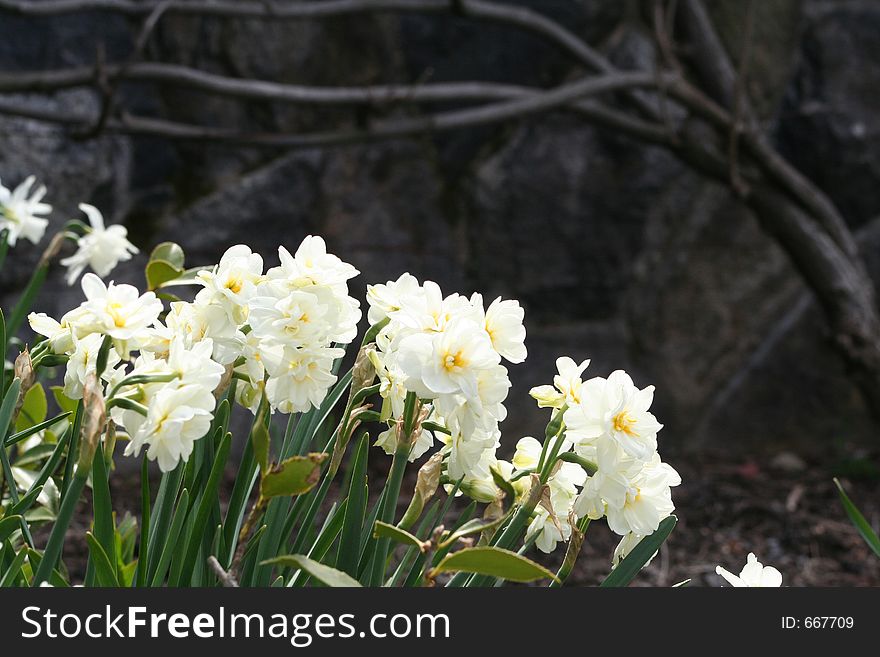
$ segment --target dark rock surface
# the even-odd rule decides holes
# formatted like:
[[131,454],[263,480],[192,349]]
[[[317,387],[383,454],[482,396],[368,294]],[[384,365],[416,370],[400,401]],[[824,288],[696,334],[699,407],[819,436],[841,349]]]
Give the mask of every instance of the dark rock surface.
[[[558,113],[497,128],[484,128],[406,142],[325,151],[279,153],[121,136],[76,143],[58,129],[22,119],[0,118],[0,178],[8,185],[33,172],[49,186],[56,227],[71,216],[80,200],[99,204],[109,219],[124,222],[143,251],[169,238],[184,245],[191,264],[215,261],[229,245],[245,241],[271,260],[279,243],[293,249],[306,234],[317,233],[364,273],[354,284],[388,280],[405,270],[438,281],[446,289],[520,298],[527,311],[529,361],[513,369],[507,439],[540,432],[545,419],[526,394],[530,386],[549,381],[557,354],[593,359],[592,376],[626,367],[642,385],[657,384],[656,407],[668,447],[734,446],[824,453],[832,442],[874,442],[877,431],[826,339],[824,323],[783,254],[725,190],[695,175],[664,152]],[[561,52],[520,31],[438,16],[354,17],[319,24],[239,22],[167,17],[153,37],[149,58],[192,65],[219,73],[313,84],[359,84],[418,80],[483,79],[550,86],[575,73]],[[775,1],[760,24],[755,93],[785,154],[830,194],[854,226],[866,226],[880,211],[876,181],[880,172],[880,5],[867,2],[805,2]],[[0,19],[0,70],[20,70],[90,63],[100,40],[111,58],[126,58],[135,25],[96,14],[75,19]],[[204,124],[292,131],[321,128],[362,119],[353,111],[216,100],[184,89],[133,85],[123,88],[124,100],[139,111]],[[633,26],[633,12],[617,1],[539,2],[527,2],[583,34],[625,67],[649,66],[654,55],[643,27]],[[12,251],[0,278],[2,304],[8,308],[39,254],[25,245]],[[57,271],[40,303],[47,312],[59,313],[78,302],[78,292],[65,287]],[[50,102],[62,107],[93,107],[97,100],[87,91],[58,93]],[[877,278],[879,236],[867,231],[863,245]],[[116,280],[137,281],[142,258],[114,273]],[[741,15],[728,7],[718,14],[727,34]]]

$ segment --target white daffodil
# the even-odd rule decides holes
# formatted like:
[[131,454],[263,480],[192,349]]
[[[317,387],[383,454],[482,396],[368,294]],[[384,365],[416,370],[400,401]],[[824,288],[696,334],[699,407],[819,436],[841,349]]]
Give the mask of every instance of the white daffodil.
[[648,410],[653,400],[653,385],[640,390],[633,383],[631,378],[622,369],[612,373],[607,379],[596,377],[585,382],[580,391],[580,402],[566,410],[564,420],[567,427],[567,435],[577,444],[593,444],[604,438],[612,438],[629,456],[646,461],[657,450],[657,434],[662,426]]
[[538,407],[560,408],[565,405],[574,405],[580,403],[581,388],[583,384],[581,377],[582,373],[590,365],[590,360],[585,360],[578,364],[569,357],[560,357],[555,360],[558,374],[554,376],[554,385],[543,385],[532,388],[529,393],[538,403]]
[[142,296],[135,287],[125,284],[118,285],[111,281],[107,286],[95,273],[88,273],[82,278],[81,285],[87,300],[81,305],[83,313],[76,319],[88,332],[101,333],[113,338],[121,355],[127,357],[129,349],[139,347],[139,340],[149,340],[152,326],[162,311],[162,303],[153,292],[146,292]]
[[30,326],[37,334],[45,336],[48,340],[52,352],[56,354],[62,354],[71,352],[74,348],[74,334],[73,329],[69,324],[60,322],[50,317],[44,313],[32,313],[28,314],[28,321]]
[[6,239],[10,247],[15,246],[19,238],[27,239],[35,244],[41,240],[48,225],[48,220],[38,215],[48,215],[52,210],[52,206],[42,202],[47,190],[44,186],[40,185],[30,193],[35,181],[35,176],[30,176],[12,191],[0,184],[0,232],[6,231]]
[[172,382],[161,387],[150,399],[147,418],[130,411],[125,426],[131,437],[124,454],[137,456],[143,447],[147,446],[147,457],[158,462],[160,468],[164,473],[173,470],[181,460],[187,461],[192,452],[195,441],[203,437],[210,428],[215,401],[214,397],[208,389],[195,385],[179,386]]
[[444,297],[439,286],[432,281],[425,281],[423,286],[400,296],[400,308],[387,314],[391,319],[403,328],[421,332],[438,332],[445,331],[448,324],[454,320],[469,320],[477,324],[482,324],[482,310],[477,311],[467,298],[455,293]]
[[330,347],[308,349],[277,345],[261,350],[262,361],[269,376],[265,388],[270,404],[283,413],[304,412],[313,407],[319,407],[325,397],[330,386],[336,382],[337,378],[331,371],[334,360],[344,355],[344,350]]
[[309,235],[305,238],[299,246],[295,254],[291,255],[283,246],[278,248],[280,266],[267,271],[268,278],[275,280],[285,280],[291,289],[308,287],[314,285],[331,287],[345,295],[347,291],[346,282],[361,272],[335,255],[327,252],[326,244],[322,237]]
[[[514,364],[523,362],[527,356],[527,350],[525,346],[526,331],[523,322],[525,313],[517,300],[503,300],[498,296],[486,310],[484,324],[493,346],[502,357]],[[473,296],[478,299],[479,307],[482,308],[482,299],[479,294]]]
[[470,400],[478,400],[478,371],[499,365],[500,357],[492,348],[488,335],[477,325],[467,319],[461,320],[456,319],[448,324],[443,331],[433,334],[420,333],[408,337],[401,341],[399,352],[399,363],[408,378],[407,387],[428,398],[445,393],[460,393]]
[[213,356],[216,361],[224,365],[231,363],[241,356],[245,341],[245,334],[229,321],[226,312],[220,305],[177,301],[171,303],[165,321],[166,331],[161,331],[164,335],[163,348],[154,347],[154,351],[167,351],[170,341],[174,337],[181,337],[187,346],[191,347],[200,342],[209,339],[213,345]]
[[513,466],[518,470],[533,469],[537,467],[542,449],[542,443],[532,437],[527,436],[520,439],[516,445],[516,450],[512,462]]
[[511,385],[505,368],[501,364],[484,369],[478,370],[476,374],[477,384],[477,396],[469,398],[459,393],[438,395],[434,402],[439,414],[445,418],[446,426],[452,430],[466,436],[482,431],[491,431],[506,418],[507,411],[503,404]]
[[293,347],[304,347],[329,344],[335,318],[330,313],[332,309],[329,298],[322,303],[322,297],[333,293],[327,288],[325,295],[303,290],[295,290],[280,299],[269,296],[255,296],[251,301],[248,322],[255,334],[262,339]]
[[764,566],[753,553],[749,553],[746,564],[741,571],[739,576],[734,575],[720,566],[716,566],[716,573],[722,577],[734,587],[780,587],[782,584],[782,574],[775,568],[771,566]]
[[81,203],[78,208],[87,215],[91,228],[86,234],[78,239],[76,253],[60,261],[62,265],[68,267],[66,278],[68,285],[73,285],[87,265],[101,278],[106,277],[117,265],[120,261],[126,261],[139,251],[127,238],[127,229],[120,224],[105,227],[103,216],[95,206]]
[[212,339],[205,339],[188,347],[182,338],[175,338],[171,343],[166,362],[168,372],[178,375],[175,384],[179,387],[194,385],[211,392],[217,388],[225,371],[224,366],[212,360],[213,344]]
[[252,252],[249,246],[239,244],[229,248],[223,255],[220,261],[213,269],[200,271],[197,276],[197,280],[204,288],[196,296],[196,303],[209,304],[215,302],[225,309],[234,325],[239,326],[247,320],[248,311],[247,304],[255,292],[257,284],[262,280],[263,262],[261,255]]
[[466,437],[459,433],[450,436],[442,433],[438,436],[445,444],[444,450],[448,453],[447,460],[447,473],[453,481],[465,476],[470,479],[487,480],[491,479],[490,467],[496,462],[495,452],[499,444],[500,431],[496,428],[490,431],[481,431]]
[[370,325],[374,325],[385,319],[389,314],[400,310],[402,305],[401,299],[411,295],[417,294],[420,287],[417,279],[409,273],[404,273],[395,281],[389,281],[384,284],[367,285],[367,301],[369,305],[368,318]]
[[[645,537],[634,533],[628,533],[623,536],[614,551],[612,558],[612,569],[617,567],[622,560],[626,558],[641,541]],[[657,551],[645,562],[642,568],[647,567],[660,551]]]
[[[415,461],[427,452],[434,445],[434,433],[422,427],[422,430],[413,443],[408,459],[411,462]],[[373,445],[379,447],[388,455],[393,455],[397,447],[397,432],[395,426],[391,426],[386,430],[380,433]]]
[[541,506],[536,509],[535,515],[528,527],[526,534],[526,541],[535,538],[535,545],[538,549],[547,554],[552,553],[560,542],[568,541],[571,536],[571,526],[566,516],[562,516],[554,510],[553,515],[545,507]]
[[671,488],[682,483],[678,473],[667,464],[661,462],[658,454],[654,460],[644,465],[629,481],[625,489],[625,498],[622,505],[613,504],[607,499],[606,515],[609,527],[616,533],[622,535],[631,532],[644,536],[653,533],[658,527],[660,522],[674,511],[674,505],[671,498]]
[[[63,392],[69,399],[81,399],[83,395],[83,388],[87,374],[95,370],[98,357],[103,340],[103,335],[96,333],[92,333],[80,339],[74,339],[73,350],[67,362],[64,380]],[[104,374],[108,374],[121,360],[115,350],[110,350],[108,354],[107,368]]]

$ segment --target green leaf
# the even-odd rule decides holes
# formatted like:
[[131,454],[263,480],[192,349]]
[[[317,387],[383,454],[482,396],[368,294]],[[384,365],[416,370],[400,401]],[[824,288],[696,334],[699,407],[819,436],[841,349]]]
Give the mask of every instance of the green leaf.
[[76,410],[78,405],[78,400],[73,400],[69,398],[64,394],[62,386],[52,386],[51,389],[54,398],[60,409],[73,414]]
[[114,571],[114,579],[116,579],[115,566],[115,560],[111,560],[110,555],[115,555],[115,525],[112,506],[107,469],[103,450],[99,449],[94,453],[91,475],[92,485],[93,519],[93,531],[95,536]]
[[366,470],[367,466],[369,445],[369,434],[365,433],[358,442],[351,468],[352,468],[341,536],[336,561],[336,567],[352,576],[357,575],[361,539],[367,507],[367,499],[368,495]]
[[148,290],[154,291],[163,285],[180,277],[184,272],[183,270],[174,266],[170,263],[163,260],[152,260],[146,265],[145,272]]
[[0,545],[4,541],[20,527],[20,523],[22,519],[20,515],[9,515],[0,519]]
[[388,538],[395,542],[416,547],[423,553],[426,548],[426,544],[409,532],[387,523],[377,520],[374,526],[374,538]]
[[[183,578],[190,577],[194,568],[201,542],[213,505],[216,501],[220,482],[229,453],[232,435],[227,432],[222,439],[212,466],[208,480],[201,494],[201,499],[193,522],[190,528],[190,539],[187,545],[181,576]],[[176,585],[185,585],[186,581],[182,578]],[[201,440],[208,440],[207,436]]]
[[147,569],[145,582],[151,581],[159,559],[159,547],[167,536],[169,525],[172,521],[172,515],[183,475],[185,465],[181,462],[173,471],[163,473],[155,502],[152,508],[148,531],[149,532],[147,553],[139,555],[141,565]]
[[266,566],[277,565],[301,569],[317,580],[329,587],[342,587],[346,588],[361,587],[359,582],[346,573],[313,560],[303,555],[296,554],[282,556],[263,561],[260,565]]
[[509,512],[500,517],[492,520],[488,520],[479,518],[475,518],[465,523],[459,528],[443,538],[440,546],[451,546],[458,540],[469,535],[480,533],[496,528],[503,524],[509,517]]
[[[67,411],[59,415],[34,425],[22,430],[19,430],[6,439],[6,446],[8,447],[24,440],[44,429],[48,428],[70,416],[71,412]],[[16,465],[20,465],[17,461]],[[16,426],[18,427],[18,422]]]
[[43,555],[35,550],[28,548],[28,562],[32,571],[36,571],[31,582],[31,586],[37,586],[40,581],[47,581],[55,587],[69,587],[69,584],[61,573],[56,569],[50,569],[46,579],[41,580],[37,580],[37,576],[42,563],[44,560]]
[[628,585],[657,551],[672,531],[677,522],[677,517],[672,515],[660,522],[657,530],[640,541],[627,557],[622,560],[599,586],[603,587],[623,587]]
[[94,566],[98,585],[104,587],[118,587],[119,583],[116,574],[116,570],[103,547],[91,532],[86,532],[86,539],[88,544],[91,562]]
[[839,495],[845,510],[851,522],[856,528],[864,540],[875,554],[880,558],[880,540],[860,511],[849,498],[838,479],[834,477],[834,482],[838,489]]
[[10,513],[20,515],[25,513],[33,504],[39,496],[43,489],[42,485],[38,486],[35,486],[28,490],[26,494],[15,504],[9,509]]
[[264,394],[261,400],[251,431],[251,440],[253,447],[254,456],[259,467],[261,475],[265,476],[269,468],[269,454],[271,442],[271,437],[267,424],[269,416],[269,406],[265,394]]
[[0,581],[0,588],[3,588],[13,586],[21,571],[28,551],[27,547],[23,547],[14,558]]
[[185,254],[182,248],[177,244],[173,242],[164,242],[157,245],[150,254],[150,262],[155,260],[164,261],[179,269],[184,269]]
[[182,526],[187,515],[189,500],[189,495],[188,491],[185,487],[181,494],[179,502],[174,514],[169,531],[165,537],[165,541],[152,579],[151,586],[156,587],[161,585],[164,579],[176,547],[177,547]]
[[[67,490],[63,495],[60,509],[46,545],[41,562],[37,568],[34,577],[33,585],[38,585],[42,582],[49,580],[61,555],[66,533],[73,515],[74,511],[87,479],[87,474],[83,471],[77,470]],[[32,555],[30,561],[34,563]]]
[[300,495],[309,491],[317,484],[320,476],[321,465],[327,457],[327,453],[311,453],[304,456],[293,456],[272,467],[263,477],[261,481],[261,495],[265,498]]
[[46,395],[42,385],[37,383],[29,389],[25,395],[19,416],[16,421],[15,428],[15,432],[21,432],[42,422],[46,417],[48,409]]
[[541,579],[548,579],[555,580],[556,576],[549,570],[537,563],[523,556],[509,550],[487,546],[480,546],[463,549],[449,554],[443,558],[431,572],[432,579],[441,572],[464,572],[500,578],[517,582],[529,582]]

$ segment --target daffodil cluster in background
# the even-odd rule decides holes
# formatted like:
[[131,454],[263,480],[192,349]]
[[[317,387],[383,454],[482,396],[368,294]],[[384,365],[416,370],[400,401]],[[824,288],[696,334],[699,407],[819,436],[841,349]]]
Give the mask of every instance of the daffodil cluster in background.
[[[329,251],[322,237],[308,236],[292,251],[279,246],[277,264],[268,264],[247,245],[232,245],[216,263],[186,268],[184,251],[172,242],[158,245],[146,260],[144,289],[106,279],[117,265],[139,253],[120,224],[107,226],[97,207],[79,205],[89,222],[70,220],[56,233],[3,329],[4,351],[16,363],[0,380],[0,425],[8,428],[1,450],[5,488],[3,515],[21,571],[4,579],[29,584],[66,584],[61,554],[74,511],[86,484],[93,488],[88,585],[303,585],[313,580],[332,586],[378,585],[487,586],[508,580],[565,582],[577,559],[589,523],[603,518],[621,538],[606,585],[624,585],[652,558],[675,524],[671,491],[681,478],[657,453],[660,424],[650,411],[654,387],[639,388],[624,371],[583,380],[588,363],[559,357],[554,382],[530,392],[551,417],[540,440],[504,426],[511,385],[508,369],[527,359],[524,309],[516,300],[443,292],[437,284],[405,273],[395,280],[366,286],[367,329],[357,343],[361,306],[348,287],[359,271]],[[0,226],[4,250],[23,239],[38,243],[49,225],[45,191],[30,178],[13,191],[0,187]],[[133,517],[117,523],[108,500],[119,442],[122,458],[141,458],[143,526]],[[59,317],[31,311],[50,265],[65,266],[67,283],[81,282],[82,302]],[[231,415],[237,406],[252,425],[240,457],[232,457]],[[40,550],[28,525],[34,503],[52,508],[38,517],[52,526],[47,544]],[[555,574],[525,555],[534,546],[546,554],[565,543],[564,564]],[[409,468],[416,482],[406,513],[397,512]],[[43,383],[61,382],[52,392],[62,413],[49,418]],[[388,467],[385,482],[371,482],[368,461],[379,458]],[[163,474],[155,497],[147,476],[152,461]],[[15,336],[25,316],[36,337],[21,343]],[[223,474],[231,470],[236,476],[224,504]],[[498,456],[505,443],[516,451],[509,462]]]

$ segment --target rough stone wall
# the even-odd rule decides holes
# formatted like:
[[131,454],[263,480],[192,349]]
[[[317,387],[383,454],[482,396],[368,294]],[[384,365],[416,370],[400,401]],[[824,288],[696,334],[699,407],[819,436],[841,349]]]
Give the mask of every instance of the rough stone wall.
[[[33,172],[50,187],[57,225],[72,215],[79,201],[93,202],[126,226],[143,251],[168,238],[185,246],[190,263],[212,262],[231,244],[245,241],[271,259],[278,243],[293,247],[308,233],[322,234],[333,249],[364,272],[355,285],[387,280],[405,270],[438,281],[446,289],[518,297],[526,307],[530,359],[513,370],[507,439],[540,432],[544,420],[527,395],[528,387],[550,380],[555,355],[594,359],[588,373],[606,375],[617,366],[629,369],[640,384],[654,383],[667,445],[697,448],[730,447],[823,451],[840,441],[873,442],[877,431],[827,342],[823,320],[783,254],[724,189],[697,176],[667,154],[560,113],[519,123],[397,143],[315,152],[280,153],[109,136],[77,143],[52,126],[0,116],[0,177],[8,185]],[[272,23],[165,17],[150,47],[149,58],[191,65],[224,74],[323,85],[431,80],[476,79],[550,85],[578,73],[558,51],[531,35],[445,16],[353,17],[319,23]],[[880,2],[774,0],[760,4],[751,93],[785,155],[826,190],[860,232],[870,268],[880,277],[880,235],[871,222],[880,212],[876,180],[880,163]],[[49,20],[0,18],[0,70],[20,70],[91,63],[99,40],[112,60],[126,57],[134,28],[123,19],[92,15]],[[141,112],[208,124],[296,131],[358,121],[355,112],[217,100],[186,89],[126,86],[125,103]],[[651,66],[654,54],[635,3],[612,0],[533,0],[526,3],[557,18],[601,47],[622,66]],[[0,299],[7,308],[39,254],[24,246],[13,251],[0,278]],[[742,2],[710,3],[730,51],[737,53]],[[41,303],[47,312],[60,313],[78,301],[55,271]],[[88,92],[69,90],[46,102],[75,109],[96,102]],[[139,281],[143,258],[118,270],[117,280]]]

